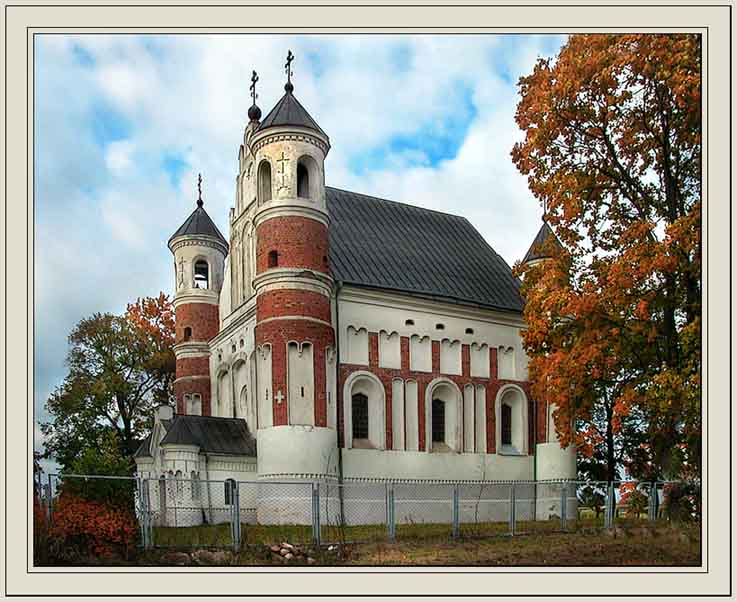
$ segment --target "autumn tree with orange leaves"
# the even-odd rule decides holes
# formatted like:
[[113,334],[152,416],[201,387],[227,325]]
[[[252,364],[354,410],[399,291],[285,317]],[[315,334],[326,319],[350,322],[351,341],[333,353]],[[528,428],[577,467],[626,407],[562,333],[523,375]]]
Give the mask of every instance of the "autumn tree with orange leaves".
[[[97,314],[79,321],[69,336],[70,349],[67,356],[68,374],[45,403],[52,420],[40,426],[45,436],[45,456],[54,458],[63,470],[70,469],[81,458],[86,458],[88,468],[95,465],[95,460],[112,436],[118,445],[120,456],[133,469],[132,457],[141,439],[147,434],[152,409],[155,405],[172,402],[172,385],[175,374],[174,339],[174,313],[170,299],[162,293],[158,297],[140,299],[128,306],[125,315]],[[99,461],[101,469],[111,464]]]
[[546,220],[562,244],[547,249],[554,258],[543,264],[515,267],[524,278],[523,293],[526,297],[524,345],[530,358],[529,370],[535,398],[557,405],[554,417],[562,445],[577,443],[584,456],[602,452],[607,481],[622,476],[622,467],[633,477],[678,477],[686,464],[692,473],[700,467],[701,303],[701,48],[699,35],[573,35],[554,59],[539,59],[531,75],[520,78],[516,120],[525,138],[514,147],[511,156],[543,208]]

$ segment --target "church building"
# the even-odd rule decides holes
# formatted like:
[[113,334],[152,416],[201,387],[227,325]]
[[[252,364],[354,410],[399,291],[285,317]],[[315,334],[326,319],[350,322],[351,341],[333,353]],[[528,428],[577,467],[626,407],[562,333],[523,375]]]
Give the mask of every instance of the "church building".
[[[324,161],[331,148],[329,136],[298,101],[288,68],[284,95],[264,118],[256,102],[254,71],[251,106],[238,154],[234,205],[230,210],[227,240],[207,214],[201,191],[194,210],[167,242],[173,256],[176,327],[176,407],[158,407],[153,430],[135,455],[139,475],[157,479],[173,475],[184,478],[247,481],[289,481],[344,480],[426,482],[572,479],[576,477],[575,450],[560,448],[553,426],[551,406],[531,397],[521,336],[523,299],[510,267],[464,217],[327,186]],[[544,223],[524,261],[545,261],[536,249],[553,232]]]

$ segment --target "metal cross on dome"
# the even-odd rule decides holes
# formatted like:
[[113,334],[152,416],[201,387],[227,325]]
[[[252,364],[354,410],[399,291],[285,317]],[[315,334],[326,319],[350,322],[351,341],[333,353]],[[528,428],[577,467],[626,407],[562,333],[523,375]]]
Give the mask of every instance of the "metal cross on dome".
[[256,100],[258,96],[256,92],[256,84],[259,79],[257,72],[253,69],[251,80],[251,84],[250,89],[253,102],[254,106],[256,104]]
[[288,80],[287,84],[291,84],[291,77],[293,74],[291,70],[291,64],[295,57],[294,56],[291,50],[288,50],[288,53],[285,65],[285,69],[287,76]]

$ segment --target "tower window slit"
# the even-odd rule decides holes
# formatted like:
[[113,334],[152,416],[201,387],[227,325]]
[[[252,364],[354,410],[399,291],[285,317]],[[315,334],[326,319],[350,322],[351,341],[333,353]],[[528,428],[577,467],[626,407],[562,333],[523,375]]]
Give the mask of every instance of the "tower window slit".
[[369,435],[368,420],[368,400],[367,396],[361,393],[357,393],[352,396],[352,435],[354,439],[368,439]]

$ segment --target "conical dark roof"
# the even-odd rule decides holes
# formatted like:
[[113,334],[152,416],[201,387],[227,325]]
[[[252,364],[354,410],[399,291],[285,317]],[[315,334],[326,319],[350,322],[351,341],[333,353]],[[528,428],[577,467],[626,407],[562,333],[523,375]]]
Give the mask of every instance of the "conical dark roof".
[[286,91],[284,95],[264,119],[259,126],[257,131],[261,131],[269,127],[282,126],[299,126],[314,130],[326,138],[328,137],[306,110],[293,95],[293,86],[288,83],[285,87]]
[[522,263],[527,263],[536,260],[550,258],[549,254],[542,250],[545,244],[551,237],[554,241],[554,245],[561,248],[561,245],[558,239],[546,221],[544,221],[528,251],[524,258]]
[[169,243],[176,238],[180,236],[193,235],[203,235],[213,237],[220,240],[227,249],[227,242],[217,227],[199,202],[197,207],[173,235],[169,240]]

